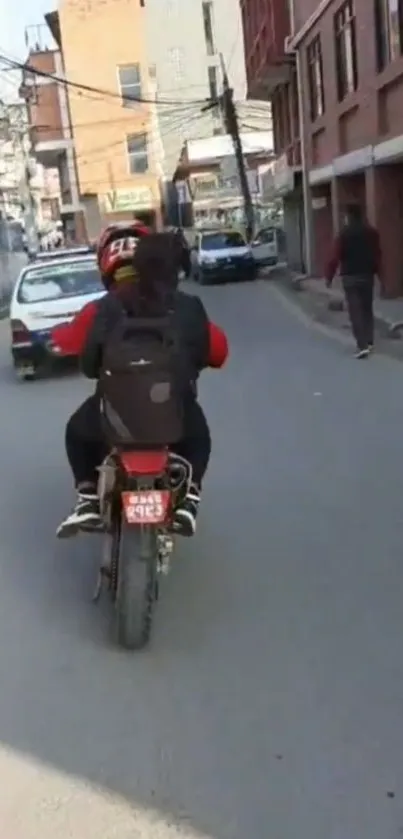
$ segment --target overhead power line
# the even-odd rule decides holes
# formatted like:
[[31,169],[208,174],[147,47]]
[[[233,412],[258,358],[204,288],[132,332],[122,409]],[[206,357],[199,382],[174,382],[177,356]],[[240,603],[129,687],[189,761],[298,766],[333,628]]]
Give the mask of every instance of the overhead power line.
[[128,102],[132,101],[142,104],[159,105],[173,106],[171,105],[194,104],[204,105],[212,100],[210,98],[187,100],[168,100],[150,99],[130,95],[122,97],[121,93],[105,89],[99,88],[83,83],[76,82],[48,72],[37,69],[28,62],[26,63],[18,62],[8,58],[4,55],[0,53],[0,60],[10,67],[32,75],[36,77],[52,79],[55,82],[66,86],[73,89],[84,91],[104,97],[114,98],[122,102],[122,99]]
[[[88,120],[81,122],[75,122],[73,127],[74,131],[86,129],[92,129],[96,126],[108,125],[108,126],[120,124],[128,127],[128,133],[135,133],[130,128],[127,117],[121,117],[111,120],[111,118],[98,120]],[[164,111],[163,117],[172,120],[181,120],[190,116],[201,117],[199,109],[195,110],[198,106],[187,106],[184,108],[172,108],[172,110]],[[37,133],[48,131],[52,129],[52,125],[48,124],[30,126],[30,123],[26,120],[24,124],[28,127],[32,127]],[[142,133],[141,129],[139,127],[139,133]],[[171,122],[167,123],[170,127]]]
[[[112,143],[105,143],[99,146],[92,146],[76,154],[76,159],[84,163],[88,162],[89,166],[99,162],[105,158],[105,153],[113,149],[124,146],[124,137]],[[176,120],[169,126],[161,132],[164,136],[176,131],[181,127],[185,129],[189,126],[196,123],[203,118],[203,114],[190,115],[186,120]],[[156,147],[157,140],[148,134],[147,143],[148,147],[152,149]]]

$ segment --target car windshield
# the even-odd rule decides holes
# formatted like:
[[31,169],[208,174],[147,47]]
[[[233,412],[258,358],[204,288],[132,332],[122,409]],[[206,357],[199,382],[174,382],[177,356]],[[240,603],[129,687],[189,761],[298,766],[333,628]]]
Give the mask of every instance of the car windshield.
[[91,258],[87,260],[55,263],[42,263],[27,269],[23,276],[19,286],[17,297],[19,303],[35,303],[88,295],[102,291],[103,288],[99,271],[95,259]]
[[203,236],[201,246],[202,250],[207,251],[217,250],[229,248],[245,247],[245,240],[239,232],[235,231],[228,232],[218,232]]

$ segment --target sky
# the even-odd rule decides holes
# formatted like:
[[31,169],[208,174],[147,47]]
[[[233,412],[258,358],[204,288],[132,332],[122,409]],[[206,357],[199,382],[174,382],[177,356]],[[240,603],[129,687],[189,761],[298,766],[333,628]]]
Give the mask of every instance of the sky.
[[[36,25],[44,23],[43,15],[57,7],[57,0],[14,0],[14,3],[9,0],[0,0],[0,53],[14,59],[25,60],[27,56],[27,51],[25,43],[25,27],[32,25]],[[18,82],[18,76],[0,70],[0,96],[9,99],[15,98]]]

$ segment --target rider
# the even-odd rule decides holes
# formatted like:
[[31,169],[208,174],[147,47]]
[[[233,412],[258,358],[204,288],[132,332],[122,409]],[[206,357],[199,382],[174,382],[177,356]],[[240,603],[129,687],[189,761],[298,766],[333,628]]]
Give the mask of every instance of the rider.
[[[194,385],[202,368],[209,366],[219,368],[225,363],[228,353],[228,346],[225,334],[209,320],[200,299],[177,290],[178,264],[178,251],[173,234],[151,234],[145,229],[128,225],[108,229],[101,237],[98,247],[98,262],[108,294],[100,300],[85,307],[72,323],[54,329],[53,339],[60,352],[81,355],[82,370],[87,377],[97,379],[100,369],[103,343],[119,311],[135,296],[141,295],[141,299],[151,306],[168,290],[172,296],[174,322],[181,335],[194,371]],[[83,527],[97,527],[100,523],[100,513],[97,492],[97,468],[107,453],[101,432],[99,396],[95,391],[69,419],[66,429],[66,452],[75,480],[77,499],[74,509],[58,528],[57,535],[61,537],[73,535]],[[194,389],[186,410],[184,439],[175,447],[175,452],[188,460],[192,466],[193,484],[176,512],[176,523],[178,531],[187,536],[194,535],[200,498],[201,485],[209,460],[211,445],[209,429],[203,412],[197,400]]]

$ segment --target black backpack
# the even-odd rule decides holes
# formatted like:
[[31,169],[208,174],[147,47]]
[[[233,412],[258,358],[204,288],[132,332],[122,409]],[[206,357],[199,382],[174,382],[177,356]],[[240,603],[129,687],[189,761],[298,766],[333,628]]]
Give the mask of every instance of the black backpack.
[[110,445],[123,447],[131,445],[137,447],[168,446],[182,439],[184,431],[184,405],[189,384],[187,356],[177,332],[172,328],[172,314],[155,318],[131,317],[124,311],[113,329],[104,347],[102,364],[99,378],[103,431]]

